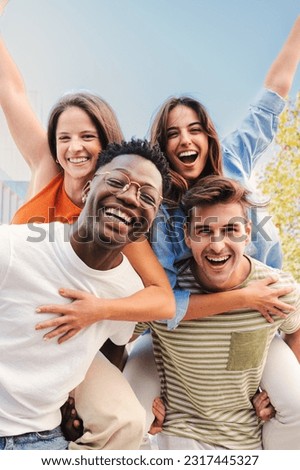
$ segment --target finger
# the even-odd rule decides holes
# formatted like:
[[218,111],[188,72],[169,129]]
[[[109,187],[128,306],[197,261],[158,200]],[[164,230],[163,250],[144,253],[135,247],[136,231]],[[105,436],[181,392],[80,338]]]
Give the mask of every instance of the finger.
[[82,428],[82,422],[78,419],[74,419],[73,423],[73,427],[77,430],[81,430]]
[[67,402],[69,405],[71,407],[75,409],[75,399],[72,397],[70,395],[67,401]]
[[66,334],[70,329],[71,328],[67,325],[62,325],[49,332],[43,336],[43,339],[46,341],[56,337],[56,336],[60,336]]
[[277,296],[279,297],[290,294],[292,292],[296,289],[295,288],[294,286],[288,286],[290,287],[285,287],[279,288],[274,291],[276,295]]
[[153,406],[157,408],[164,408],[164,404],[161,399],[154,399],[152,407]]
[[260,312],[263,317],[270,323],[274,323],[274,320],[270,314],[268,310],[262,309],[260,309]]
[[262,392],[257,392],[254,396],[252,400],[253,405],[258,406],[262,402],[269,399],[269,398],[266,391],[260,391]]
[[269,308],[268,309],[268,313],[271,315],[275,315],[280,317],[281,318],[287,318],[287,314],[282,311],[274,306]]
[[152,435],[153,435],[157,434],[162,431],[162,426],[158,424],[156,420],[154,420],[150,427],[149,431],[147,432]]
[[160,412],[165,413],[165,407],[163,401],[158,397],[159,398],[155,398],[152,405],[152,409],[154,409]]
[[49,328],[56,328],[62,325],[66,325],[66,318],[62,316],[63,317],[58,317],[50,320],[46,320],[37,324],[36,323],[35,329],[38,330]]
[[259,407],[258,405],[257,409],[259,413],[270,406],[270,401],[268,398],[260,402]]
[[274,275],[270,275],[272,276],[269,276],[262,280],[262,281],[265,285],[269,285],[274,283],[278,281],[279,280],[279,276]]
[[262,421],[267,421],[271,419],[275,416],[275,410],[273,406],[271,405],[267,406],[269,407],[262,409],[259,415],[259,416]]
[[270,405],[270,401],[269,398],[261,399],[260,397],[257,401],[253,401],[253,405],[257,414],[259,415],[261,411],[262,410]]
[[154,409],[159,412],[162,413],[166,412],[165,411],[165,408],[163,404],[159,403],[158,404],[154,404],[153,406],[153,410]]
[[165,409],[164,405],[160,404],[154,404],[152,408],[153,413],[155,416],[159,414],[160,415],[164,415],[165,413]]
[[291,312],[295,311],[295,307],[294,306],[281,301],[278,299],[273,302],[272,303],[272,308],[274,308],[281,311]]
[[62,297],[69,298],[75,300],[79,300],[84,298],[86,294],[87,293],[83,291],[66,288],[61,288],[59,289],[59,293]]
[[73,337],[74,336],[80,331],[76,329],[72,329],[67,332],[67,333],[63,335],[58,339],[58,343],[61,344],[66,341]]
[[164,422],[165,415],[164,411],[162,412],[155,410],[157,411],[153,412],[154,415],[158,423],[161,424]]
[[155,397],[153,401],[153,404],[161,405],[164,406],[163,401],[161,398],[162,397],[157,396],[159,397]]
[[51,304],[39,306],[40,307],[36,308],[36,313],[55,313],[63,315],[69,313],[70,309],[71,311],[70,306],[73,304],[69,303],[71,304]]

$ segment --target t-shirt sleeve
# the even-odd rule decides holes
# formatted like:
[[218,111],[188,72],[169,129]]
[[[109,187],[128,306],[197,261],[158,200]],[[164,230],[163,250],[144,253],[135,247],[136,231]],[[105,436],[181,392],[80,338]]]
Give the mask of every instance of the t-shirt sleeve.
[[115,326],[117,326],[117,327],[114,332],[110,335],[110,340],[115,344],[119,346],[127,344],[131,338],[133,334],[135,326],[135,322],[122,322],[123,323],[120,325],[116,325],[121,323],[121,322],[115,322]]
[[296,300],[294,306],[295,304],[295,311],[289,314],[285,321],[282,323],[280,327],[281,331],[287,334],[291,334],[300,329],[300,284],[298,284],[296,288],[297,292]]
[[149,329],[150,325],[149,323],[145,322],[138,322],[135,327],[134,332],[134,334],[138,335],[142,335],[143,334]]

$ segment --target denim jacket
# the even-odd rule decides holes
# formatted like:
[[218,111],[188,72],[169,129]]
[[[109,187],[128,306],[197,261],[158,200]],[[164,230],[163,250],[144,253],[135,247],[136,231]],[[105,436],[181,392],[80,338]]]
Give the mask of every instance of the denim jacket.
[[[221,140],[224,174],[230,178],[235,179],[252,192],[253,198],[255,200],[255,188],[250,180],[251,172],[255,165],[272,141],[278,128],[278,117],[285,107],[285,100],[274,92],[264,89],[254,104],[250,106],[249,112],[238,129]],[[168,321],[169,330],[175,328],[185,315],[188,307],[190,292],[176,288],[177,274],[176,263],[192,255],[184,241],[183,225],[184,221],[184,214],[180,206],[174,209],[162,204],[151,230],[151,243],[154,251],[167,274],[175,295],[176,303],[176,314],[174,318]],[[252,240],[247,250],[248,254],[270,266],[280,269],[282,261],[282,255],[278,233],[266,210],[261,208],[252,208],[250,215],[252,222]]]

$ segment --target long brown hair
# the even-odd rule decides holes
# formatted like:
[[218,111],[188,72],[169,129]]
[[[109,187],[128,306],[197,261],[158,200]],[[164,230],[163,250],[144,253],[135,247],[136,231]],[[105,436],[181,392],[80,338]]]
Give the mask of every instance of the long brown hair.
[[[169,114],[174,108],[180,105],[188,107],[196,112],[202,127],[208,138],[208,158],[204,169],[199,178],[202,178],[209,175],[222,175],[222,156],[220,142],[214,125],[208,113],[203,105],[198,101],[191,97],[185,96],[180,97],[170,97],[164,102],[154,117],[151,126],[150,135],[151,145],[158,144],[168,159],[166,151],[167,141],[167,122]],[[168,197],[172,202],[179,203],[183,195],[189,187],[187,181],[177,172],[172,167],[170,171],[172,184]]]
[[95,125],[102,148],[105,149],[108,143],[114,142],[121,143],[124,138],[117,118],[115,113],[109,104],[99,96],[89,92],[78,92],[74,93],[68,93],[62,96],[52,109],[49,117],[47,134],[49,147],[53,158],[55,161],[57,157],[56,138],[56,132],[58,120],[63,111],[64,111],[70,107],[77,107],[85,111]]

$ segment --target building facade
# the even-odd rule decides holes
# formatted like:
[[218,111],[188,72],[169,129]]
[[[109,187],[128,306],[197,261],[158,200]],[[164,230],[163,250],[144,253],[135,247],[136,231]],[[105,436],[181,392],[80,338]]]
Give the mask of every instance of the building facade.
[[24,202],[28,185],[28,182],[8,180],[1,179],[1,172],[0,175],[0,224],[9,223],[13,216],[16,211]]

